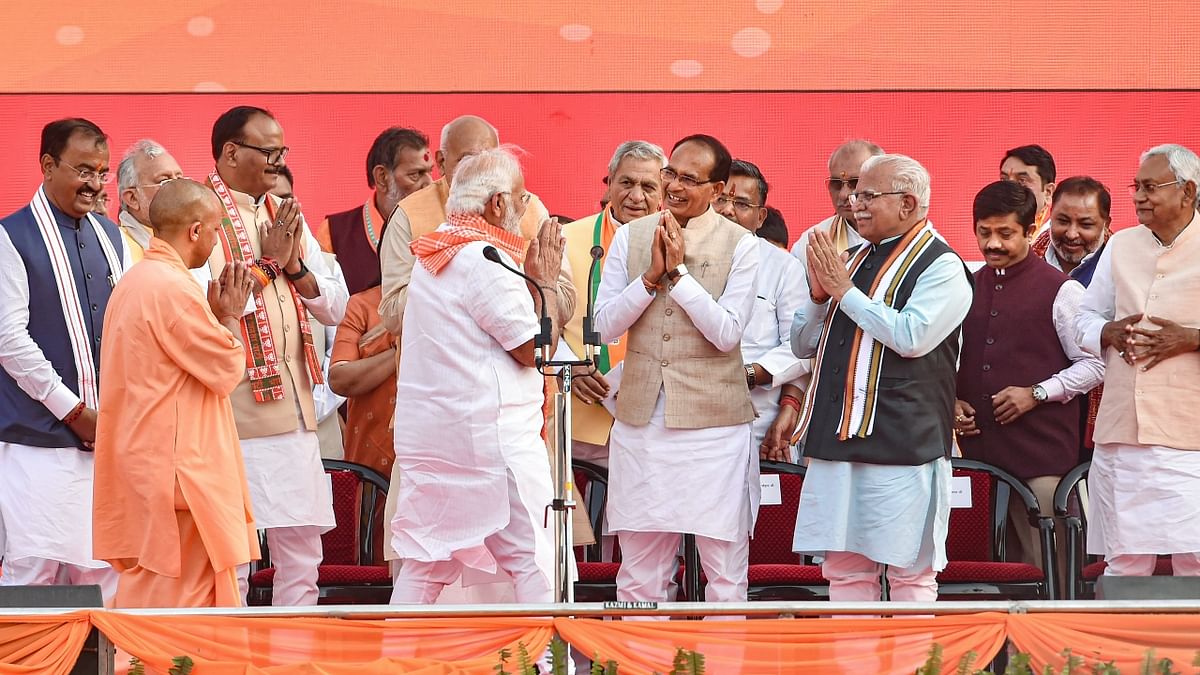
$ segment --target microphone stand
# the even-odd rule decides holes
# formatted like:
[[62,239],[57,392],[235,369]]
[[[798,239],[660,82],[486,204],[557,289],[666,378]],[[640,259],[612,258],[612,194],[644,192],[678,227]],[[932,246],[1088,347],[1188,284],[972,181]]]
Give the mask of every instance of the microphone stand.
[[550,513],[554,513],[555,568],[554,589],[556,602],[574,602],[574,587],[572,575],[573,549],[572,511],[577,507],[574,497],[572,418],[571,398],[574,366],[595,366],[595,354],[600,345],[599,333],[594,330],[594,295],[592,291],[593,276],[605,249],[595,245],[590,251],[592,261],[589,268],[587,309],[583,322],[583,332],[585,356],[583,360],[554,360],[549,349],[553,330],[544,293],[539,284],[521,271],[506,264],[493,246],[484,248],[484,256],[529,281],[537,291],[541,300],[540,332],[534,342],[537,353],[535,360],[536,367],[545,377],[561,377],[562,387],[554,396],[554,421],[551,438],[555,440],[555,452],[552,470],[554,497],[544,510],[543,527],[549,527]]

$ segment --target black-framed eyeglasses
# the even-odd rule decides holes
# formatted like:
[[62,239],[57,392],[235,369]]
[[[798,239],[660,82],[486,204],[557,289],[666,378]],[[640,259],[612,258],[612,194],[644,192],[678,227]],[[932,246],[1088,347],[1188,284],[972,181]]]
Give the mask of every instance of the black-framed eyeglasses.
[[89,168],[77,168],[58,158],[57,162],[73,171],[77,172],[79,180],[84,183],[88,183],[97,180],[104,185],[110,184],[114,175],[107,170],[99,171]]
[[670,167],[665,167],[660,170],[660,175],[665,184],[669,184],[677,179],[685,188],[693,189],[705,184],[716,182],[711,179],[701,179],[682,174],[680,174]]
[[239,141],[231,141],[234,145],[245,148],[257,151],[265,155],[267,163],[271,165],[275,165],[283,161],[290,150],[286,145],[278,148],[268,148],[256,146]]
[[844,186],[852,190],[856,190],[859,179],[858,175],[851,177],[827,177],[825,182],[829,190],[833,192],[839,192]]
[[864,190],[866,191],[854,192],[849,195],[849,201],[852,206],[860,202],[865,206],[870,204],[874,200],[879,197],[889,195],[902,195],[907,193],[904,191],[895,191],[881,192],[870,190]]
[[1135,181],[1131,184],[1127,186],[1130,196],[1135,196],[1139,190],[1143,192],[1148,196],[1153,195],[1158,189],[1182,183],[1179,179],[1173,181],[1155,184],[1148,182],[1141,182]]
[[745,213],[756,208],[761,208],[762,204],[758,204],[742,199],[737,199],[723,194],[718,196],[715,200],[717,206],[723,208],[732,205],[735,210]]

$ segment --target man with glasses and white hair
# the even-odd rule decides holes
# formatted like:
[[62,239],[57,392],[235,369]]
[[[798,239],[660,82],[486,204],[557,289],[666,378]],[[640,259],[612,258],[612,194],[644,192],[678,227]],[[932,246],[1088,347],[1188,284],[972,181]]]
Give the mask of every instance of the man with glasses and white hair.
[[126,244],[135,263],[141,260],[150,243],[153,233],[149,217],[150,204],[159,189],[165,182],[185,176],[176,159],[160,144],[150,139],[141,139],[127,149],[118,167],[117,176],[120,210],[118,221]]
[[[561,349],[569,349],[571,354],[559,354],[579,359],[584,352],[582,319],[586,313],[589,294],[595,295],[616,231],[628,222],[659,211],[662,200],[662,180],[659,173],[668,161],[661,147],[644,141],[632,140],[618,146],[609,164],[605,183],[607,187],[602,211],[565,225],[563,231],[566,242],[566,258],[574,274],[574,284],[578,295],[574,315],[564,328]],[[578,367],[574,374],[572,421],[575,457],[607,466],[609,450],[608,444],[613,418],[599,402],[609,395],[611,388],[606,376],[623,361],[628,336],[622,335],[601,346],[595,368]],[[595,245],[604,249],[597,269],[592,275],[594,287],[590,289],[587,284],[592,263],[590,252]]]
[[[758,449],[761,458],[780,461],[792,460],[790,445],[800,411],[804,391],[792,381],[808,375],[810,368],[809,360],[797,358],[791,351],[790,332],[793,316],[807,293],[804,281],[804,268],[796,259],[767,240],[756,237],[760,256],[754,311],[742,337],[742,351],[747,385],[757,415],[752,425],[753,446]],[[759,168],[751,162],[735,159],[731,165],[730,179],[714,203],[717,212],[755,234],[766,220],[769,185]]]
[[812,381],[800,420],[809,466],[801,497],[793,549],[820,557],[833,601],[878,601],[881,596],[881,571],[886,566],[893,601],[935,601],[937,596],[936,573],[946,565],[945,542],[948,527],[956,374],[960,328],[972,302],[972,279],[958,255],[944,242],[926,219],[930,195],[930,176],[921,164],[904,155],[878,155],[865,160],[855,191],[848,195],[859,234],[866,240],[846,261],[830,233],[815,231],[806,248],[810,294],[796,314],[791,342],[797,357],[816,357]]
[[[543,377],[535,367],[535,344],[543,302],[557,307],[557,285],[564,243],[557,221],[544,220],[535,239],[526,242],[519,225],[530,201],[517,159],[505,148],[482,151],[461,161],[446,202],[447,222],[410,246],[416,261],[407,290],[406,328],[401,337],[401,352],[407,355],[397,383],[396,411],[404,416],[395,433],[396,464],[404,478],[398,483],[395,516],[390,520],[391,545],[404,562],[394,583],[392,603],[434,603],[445,587],[467,572],[486,574],[502,570],[513,577],[516,603],[553,602],[553,541],[551,530],[542,526],[542,512],[553,496],[542,428]],[[484,254],[493,252],[510,267],[521,267],[536,283],[537,289]],[[551,311],[553,341],[557,341],[561,324]]]
[[1105,556],[1107,576],[1146,576],[1154,573],[1157,554],[1171,554],[1175,576],[1200,576],[1200,436],[1200,432],[1186,415],[1200,404],[1200,273],[1195,261],[1200,257],[1200,216],[1196,212],[1197,187],[1200,182],[1200,158],[1188,148],[1171,144],[1156,146],[1143,153],[1135,179],[1129,187],[1140,225],[1113,234],[1103,252],[1082,302],[1076,326],[1078,343],[1084,350],[1106,360],[1105,385],[1094,433],[1095,447],[1089,479],[1090,505],[1087,552]]
[[739,347],[754,306],[759,249],[754,235],[715,212],[711,204],[728,182],[732,157],[719,139],[697,133],[677,142],[663,171],[665,210],[633,221],[616,232],[595,303],[597,327],[604,341],[629,333],[611,440],[608,514],[609,529],[618,533],[623,559],[617,578],[619,600],[666,602],[682,533],[694,533],[707,579],[706,600],[720,602],[746,601],[749,539],[759,501],[758,454],[751,447],[752,406]]

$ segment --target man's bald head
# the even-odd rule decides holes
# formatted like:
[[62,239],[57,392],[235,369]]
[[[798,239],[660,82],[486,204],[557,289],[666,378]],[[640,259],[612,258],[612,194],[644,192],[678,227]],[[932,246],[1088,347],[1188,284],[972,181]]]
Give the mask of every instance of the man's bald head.
[[442,176],[446,178],[447,183],[452,183],[454,170],[462,158],[499,147],[499,139],[497,130],[483,118],[473,115],[464,115],[453,120],[443,127],[440,147],[436,154],[436,161]]
[[216,242],[216,233],[220,226],[223,213],[220,201],[211,188],[190,179],[183,178],[170,181],[161,187],[150,204],[149,217],[156,236],[171,245],[189,268],[199,267],[208,259]]

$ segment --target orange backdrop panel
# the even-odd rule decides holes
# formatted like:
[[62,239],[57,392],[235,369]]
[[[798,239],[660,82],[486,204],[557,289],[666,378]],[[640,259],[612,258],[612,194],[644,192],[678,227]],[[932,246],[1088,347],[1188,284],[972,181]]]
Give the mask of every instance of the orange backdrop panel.
[[40,616],[0,617],[0,673],[11,675],[26,673],[44,675],[64,675],[70,672],[91,628],[88,611],[81,611],[73,614]]
[[1200,73],[1184,56],[1193,50],[1194,5],[1182,0],[1130,3],[1112,0],[1071,3],[1030,0],[903,2],[899,0],[747,0],[708,6],[690,0],[605,2],[459,0],[455,2],[363,0],[277,4],[211,0],[155,2],[124,0],[105,3],[102,11],[71,11],[62,3],[6,2],[0,11],[7,29],[0,92],[167,91],[420,91],[781,90],[1024,88],[1044,89],[1197,87]]
[[944,646],[944,662],[952,667],[969,651],[977,653],[976,668],[990,661],[1003,646],[1006,614],[985,613],[973,615],[897,619],[769,619],[742,621],[629,621],[611,622],[588,619],[555,619],[554,626],[560,635],[587,656],[618,662],[621,673],[644,674],[670,671],[676,649],[681,647],[704,655],[706,672],[756,674],[799,673],[912,673],[926,661],[932,643]]

